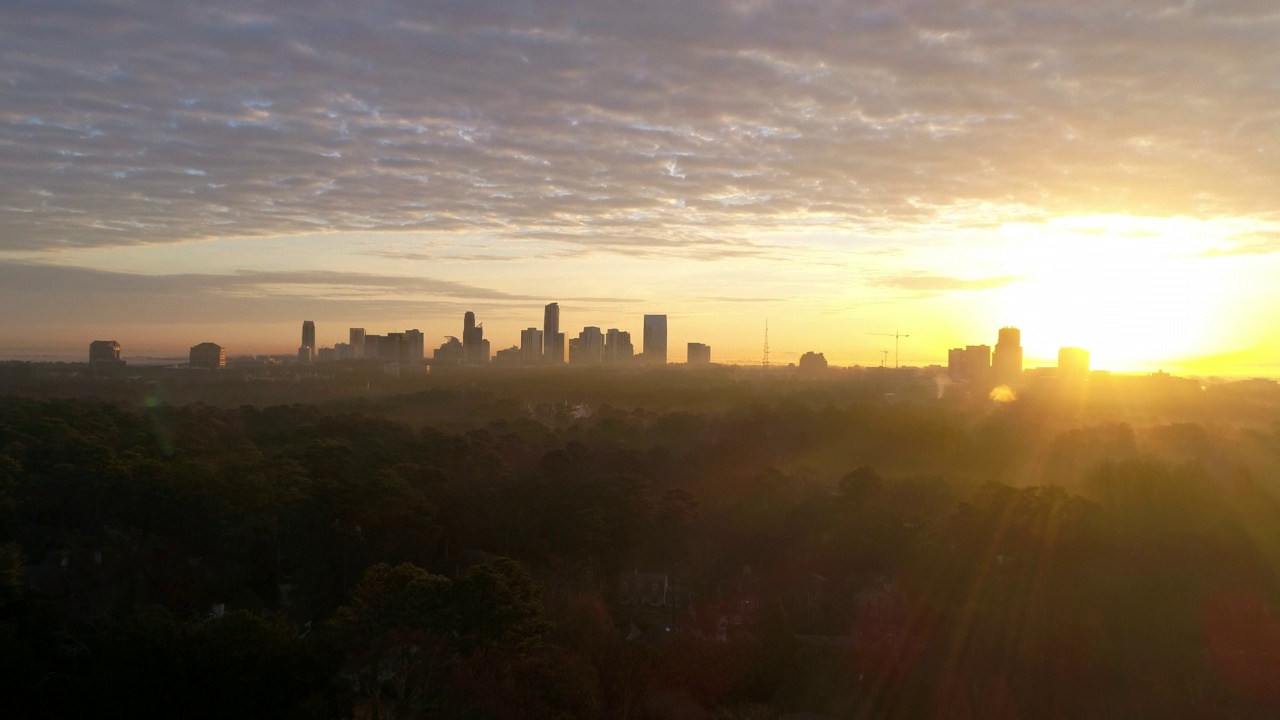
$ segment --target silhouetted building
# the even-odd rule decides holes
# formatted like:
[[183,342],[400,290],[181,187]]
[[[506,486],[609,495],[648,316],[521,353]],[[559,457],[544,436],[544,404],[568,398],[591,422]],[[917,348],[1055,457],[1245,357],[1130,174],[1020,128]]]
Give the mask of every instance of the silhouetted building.
[[510,367],[515,367],[524,364],[524,354],[522,348],[518,346],[511,346],[511,347],[499,350],[493,355],[492,362],[493,366]]
[[541,360],[543,352],[543,332],[534,327],[530,327],[521,332],[521,342],[520,347],[522,364],[527,365],[537,365]]
[[360,359],[364,358],[366,336],[364,328],[349,328],[349,343],[351,347],[352,357],[348,359]]
[[577,338],[570,341],[570,355],[569,360],[570,364],[589,365],[602,364],[604,359],[605,338],[599,327],[589,326],[584,328]]
[[205,342],[192,347],[189,352],[189,366],[193,368],[216,369],[225,367],[226,363],[225,349],[221,346],[211,342]]
[[317,350],[317,354],[316,357],[318,362],[334,362],[337,358],[336,349],[329,347],[325,347]]
[[483,324],[477,325],[474,312],[468,311],[464,315],[464,325],[462,341],[464,347],[465,363],[469,365],[483,365],[489,363],[489,343],[483,339]]
[[665,365],[667,361],[667,315],[650,315],[646,314],[643,319],[643,358],[646,363]]
[[624,332],[615,328],[607,330],[605,338],[605,363],[613,363],[626,362],[634,358],[634,349],[629,332]]
[[464,364],[466,355],[464,346],[455,336],[447,336],[447,341],[434,351],[433,358],[433,365],[441,366],[450,365],[448,366]]
[[368,359],[376,360],[380,359],[380,353],[383,341],[383,337],[379,335],[364,335],[363,358]]
[[948,376],[952,381],[959,382],[968,380],[966,357],[966,348],[953,348],[948,350]]
[[1088,351],[1075,347],[1063,347],[1058,350],[1058,374],[1061,379],[1078,379],[1086,377],[1090,371],[1090,356]]
[[799,370],[807,372],[825,370],[829,366],[824,354],[810,351],[803,354],[800,358],[798,364]]
[[565,357],[564,353],[565,349],[563,335],[559,330],[560,316],[560,309],[558,303],[553,302],[545,306],[543,332],[544,343],[543,360],[549,364],[562,364]]
[[991,345],[966,345],[964,349],[964,381],[972,383],[984,383],[991,378]]
[[345,360],[350,360],[355,359],[352,345],[348,343],[336,343],[334,347],[335,355],[335,359],[340,361]]
[[1020,343],[1020,332],[1017,328],[1009,327],[1002,327],[998,333],[998,341],[993,353],[992,366],[993,379],[996,384],[1015,384],[1022,374],[1023,366],[1023,349]]
[[89,362],[112,362],[120,360],[121,348],[120,344],[116,341],[112,340],[97,340],[91,342],[89,348]]
[[[316,349],[315,330],[315,325],[313,321],[308,320],[303,322],[302,331],[302,342],[299,351],[299,361],[304,362],[310,362],[314,357]],[[305,361],[304,356],[303,347],[309,351],[305,353]]]
[[417,329],[410,329],[403,332],[405,348],[401,355],[403,359],[401,364],[410,368],[419,368],[423,366],[425,355],[425,338],[422,332]]
[[121,358],[121,347],[119,343],[113,340],[99,340],[90,342],[89,351],[89,363],[91,373],[98,375],[115,373],[123,370],[126,364]]
[[698,364],[711,364],[711,346],[701,343],[692,342],[687,344],[687,364],[693,365]]

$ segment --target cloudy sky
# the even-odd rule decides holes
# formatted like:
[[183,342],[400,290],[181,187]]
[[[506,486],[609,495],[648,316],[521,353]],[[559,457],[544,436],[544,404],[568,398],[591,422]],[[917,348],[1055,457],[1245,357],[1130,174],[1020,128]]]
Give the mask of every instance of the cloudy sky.
[[128,355],[172,353],[209,339],[236,353],[293,351],[304,319],[316,320],[321,345],[341,341],[352,324],[376,333],[415,327],[434,337],[460,333],[462,312],[476,311],[496,349],[517,343],[519,328],[540,324],[543,303],[560,301],[564,329],[595,325],[639,331],[644,312],[669,313],[672,347],[706,341],[719,361],[759,362],[766,319],[775,363],[814,349],[838,364],[878,364],[893,341],[870,333],[903,332],[902,362],[945,363],[947,346],[993,341],[1001,324],[1021,326],[1029,365],[1050,364],[1062,344],[1089,347],[1097,368],[1280,374],[1280,103],[1280,5],[1273,0],[586,0],[77,2],[6,0],[0,35],[0,356],[82,354],[92,338],[117,338]]

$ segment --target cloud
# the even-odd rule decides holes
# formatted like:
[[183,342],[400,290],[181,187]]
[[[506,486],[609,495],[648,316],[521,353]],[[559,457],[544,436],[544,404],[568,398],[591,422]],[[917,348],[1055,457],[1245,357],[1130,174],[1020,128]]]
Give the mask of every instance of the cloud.
[[992,289],[1006,286],[1021,279],[1017,276],[1007,276],[971,279],[966,279],[928,273],[914,273],[903,275],[881,278],[872,282],[880,286],[926,293],[937,293],[953,291],[967,291]]
[[[280,272],[243,271],[231,274],[182,274],[148,275],[15,261],[0,261],[0,304],[25,323],[61,323],[72,317],[81,322],[112,322],[197,323],[249,319],[255,322],[294,321],[303,317],[418,317],[459,315],[466,309],[486,309],[493,317],[512,312],[522,317],[540,309],[544,299],[432,278],[318,271]],[[637,302],[630,298],[602,297],[563,298],[579,305],[614,307]]]
[[1248,255],[1262,255],[1280,252],[1280,232],[1257,232],[1244,236],[1233,238],[1229,247],[1214,248],[1201,253],[1201,257],[1214,257]]
[[985,226],[1032,207],[1051,214],[1119,213],[1273,217],[1280,190],[1274,76],[1280,64],[1280,16],[1272,0],[1193,3],[1171,0],[929,2],[786,0],[751,2],[532,0],[525,2],[252,2],[248,0],[86,3],[47,0],[8,4],[0,31],[0,227],[0,250],[23,251],[356,230],[485,233],[501,241],[550,238],[571,250],[710,259],[775,256],[776,249],[751,244],[753,234],[811,229],[875,232],[935,223]]

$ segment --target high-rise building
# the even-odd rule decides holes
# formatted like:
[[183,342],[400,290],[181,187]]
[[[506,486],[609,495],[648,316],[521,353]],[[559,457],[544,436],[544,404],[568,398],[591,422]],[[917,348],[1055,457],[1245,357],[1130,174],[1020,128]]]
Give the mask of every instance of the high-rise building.
[[189,366],[193,368],[216,369],[225,367],[226,361],[225,348],[211,342],[204,342],[190,348],[189,355]]
[[665,365],[667,361],[667,315],[651,315],[645,314],[643,321],[643,358],[646,363]]
[[[302,331],[302,338],[301,347],[309,348],[310,352],[307,355],[309,359],[313,357],[317,348],[315,336],[315,325],[313,321],[308,320],[303,322]],[[299,358],[301,359],[303,354],[300,349]]]
[[798,367],[799,371],[807,373],[823,371],[827,369],[828,363],[823,353],[808,351],[799,358]]
[[534,327],[530,327],[521,332],[521,342],[520,346],[522,363],[526,365],[535,365],[541,362],[543,351],[543,339],[544,335],[542,331]]
[[97,340],[91,342],[89,348],[89,362],[112,362],[120,360],[121,348],[120,344],[116,341],[112,340]]
[[378,360],[382,359],[380,355],[383,343],[383,336],[377,335],[365,335],[362,355],[364,359]]
[[1086,377],[1090,371],[1090,356],[1088,351],[1077,347],[1063,347],[1058,350],[1058,376],[1067,379],[1078,379]]
[[360,359],[364,358],[365,342],[366,333],[364,328],[353,328],[349,328],[349,343],[352,349],[353,357],[350,359]]
[[953,348],[948,351],[948,375],[950,380],[957,382],[967,381],[968,377],[965,348]]
[[512,367],[517,367],[524,364],[524,352],[520,346],[512,346],[508,348],[499,350],[493,355],[492,362],[493,366]]
[[298,362],[302,364],[307,364],[312,362],[315,358],[314,348],[304,345],[298,348],[297,357]]
[[464,363],[466,355],[464,346],[455,336],[448,336],[446,342],[434,351],[433,356],[433,366],[460,365]]
[[388,333],[383,336],[379,351],[379,359],[384,363],[394,363],[401,368],[407,368],[412,366],[411,349],[411,342],[406,333],[400,332],[398,333]]
[[1020,331],[1013,327],[1004,327],[999,330],[997,343],[994,350],[992,362],[992,373],[995,384],[1015,384],[1021,376],[1023,369],[1023,349],[1020,343]]
[[348,343],[336,343],[334,346],[334,359],[341,361],[354,359],[353,346]]
[[119,343],[113,340],[99,340],[90,342],[89,351],[89,361],[90,371],[95,375],[104,375],[122,371],[126,364],[121,358],[121,348]]
[[693,365],[700,364],[711,364],[711,350],[710,346],[702,343],[691,342],[687,344],[687,364]]
[[584,328],[577,338],[570,342],[570,355],[569,360],[570,364],[580,364],[591,365],[600,364],[604,361],[605,337],[599,327],[589,326]]
[[464,348],[465,363],[469,365],[482,365],[489,362],[489,353],[486,348],[488,345],[483,337],[483,324],[477,325],[475,313],[468,310],[464,315],[464,326],[462,340]]
[[405,367],[416,368],[422,367],[424,363],[425,353],[425,338],[422,332],[417,329],[406,330],[403,334],[406,345],[404,351],[404,362],[402,363]]
[[972,382],[985,382],[990,378],[992,363],[992,351],[990,346],[984,345],[971,345],[965,347],[965,380]]
[[634,348],[629,333],[613,328],[607,331],[605,337],[605,349],[604,354],[606,363],[617,363],[630,361],[634,355]]
[[543,361],[549,364],[562,364],[565,358],[564,351],[563,334],[559,332],[560,310],[558,303],[553,302],[546,305],[544,309],[544,317],[543,334],[544,342]]

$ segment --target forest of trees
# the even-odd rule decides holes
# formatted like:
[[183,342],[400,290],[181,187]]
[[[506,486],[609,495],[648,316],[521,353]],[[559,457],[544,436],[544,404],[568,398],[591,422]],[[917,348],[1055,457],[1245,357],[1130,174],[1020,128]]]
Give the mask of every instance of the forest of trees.
[[[1191,390],[1105,380],[1068,392],[1041,387],[1007,403],[940,390],[929,377],[851,375],[764,378],[730,372],[441,377],[406,392],[355,393],[308,403],[245,402],[212,385],[206,402],[174,403],[128,384],[23,393],[11,367],[0,402],[0,684],[18,717],[576,718],[874,718],[1277,717],[1280,707],[1280,390],[1270,382],[1229,383]],[[653,608],[630,605],[619,581],[636,572],[668,576],[690,599]]]

